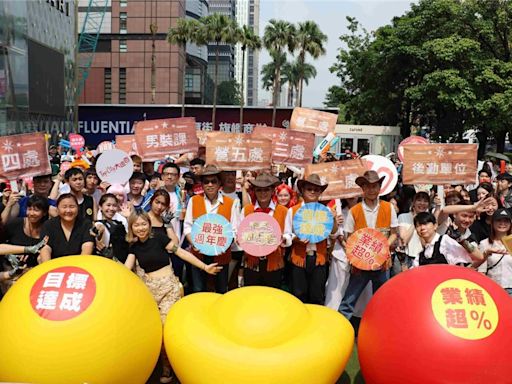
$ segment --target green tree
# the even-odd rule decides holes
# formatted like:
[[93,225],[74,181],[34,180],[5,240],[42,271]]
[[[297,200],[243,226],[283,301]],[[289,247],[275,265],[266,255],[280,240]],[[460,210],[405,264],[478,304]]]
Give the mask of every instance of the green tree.
[[298,59],[292,62],[286,62],[282,67],[282,71],[284,80],[283,81],[288,84],[288,106],[293,106],[295,96],[297,99],[295,105],[299,107],[299,99],[301,83],[305,82],[307,86],[309,84],[309,80],[316,77],[317,73],[316,69],[313,65],[303,62]]
[[181,18],[183,19],[178,19],[176,27],[169,30],[167,38],[169,43],[178,45],[183,51],[185,61],[183,70],[182,89],[182,103],[181,116],[185,117],[185,98],[186,90],[185,92],[186,74],[186,43],[191,42],[200,43],[199,32],[201,27],[200,23],[193,19],[189,19]]
[[240,87],[236,80],[230,80],[228,81],[224,81],[220,83],[217,89],[217,101],[219,105],[237,105],[241,103],[240,98],[241,100],[240,93]]
[[[286,63],[286,53],[278,53],[270,51],[270,55],[272,60],[268,63],[263,65],[260,73],[262,77],[262,88],[266,90],[272,90],[274,95],[274,88],[276,85],[275,77],[276,73],[276,66],[279,66],[281,69]],[[281,70],[279,72],[280,77],[281,77],[278,83],[280,87],[285,80],[285,78]]]
[[295,45],[295,27],[290,23],[286,21],[271,19],[267,25],[264,32],[263,41],[264,46],[270,53],[274,60],[278,59],[274,64],[275,71],[274,78],[272,103],[273,107],[272,122],[272,126],[275,126],[276,110],[277,104],[279,99],[279,95],[281,87],[281,67],[283,64],[280,60],[286,48],[291,52],[293,52]]
[[218,76],[219,52],[219,46],[222,44],[235,44],[238,35],[237,30],[238,28],[235,21],[225,15],[215,13],[200,19],[204,26],[202,30],[204,40],[214,42],[216,47],[215,52],[215,58],[214,85],[213,98],[212,121],[212,125],[215,130],[216,124],[216,112],[217,98]]
[[259,36],[255,34],[253,28],[248,26],[244,25],[240,30],[237,38],[238,42],[241,46],[242,52],[242,73],[240,87],[240,127],[244,126],[243,125],[243,112],[244,104],[245,100],[244,81],[246,54],[246,50],[248,49],[253,51],[261,49],[261,40]]
[[306,75],[305,70],[308,68],[305,62],[306,54],[310,55],[315,59],[326,53],[324,45],[327,41],[327,36],[322,33],[318,25],[314,21],[310,21],[299,22],[295,37],[295,44],[298,51],[298,56],[299,82],[297,106],[302,107],[302,101],[303,85]]

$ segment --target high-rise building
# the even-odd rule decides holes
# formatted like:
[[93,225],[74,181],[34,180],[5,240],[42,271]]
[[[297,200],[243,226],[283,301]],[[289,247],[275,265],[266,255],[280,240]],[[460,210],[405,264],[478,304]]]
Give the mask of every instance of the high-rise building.
[[[219,49],[218,77],[217,75],[218,85],[225,81],[229,81],[234,79],[234,65],[235,61],[234,54],[234,45],[228,44],[219,44],[218,51]],[[209,13],[212,14],[216,13],[228,16],[235,21],[236,9],[236,4],[235,0],[209,0]],[[215,69],[217,45],[213,44],[208,44],[208,75],[213,82],[215,75]]]
[[[108,0],[107,8],[93,61],[89,71],[89,75],[80,98],[80,103],[161,104],[181,104],[183,76],[186,60],[183,48],[167,43],[167,35],[170,27],[175,27],[179,18],[186,17],[185,0]],[[88,9],[89,0],[79,0],[80,31],[85,14]]]
[[[250,49],[246,49],[245,64],[242,69],[242,60],[243,54],[240,43],[235,46],[235,79],[240,85],[243,75],[244,79],[244,96],[245,104],[249,106],[253,106],[258,104],[258,87],[259,65],[259,51]],[[237,22],[240,27],[246,25],[252,28],[256,35],[259,35],[259,14],[260,0],[237,0],[236,9],[236,16]]]
[[6,135],[36,131],[42,131],[53,134],[54,138],[59,134],[65,135],[72,130],[76,110],[75,93],[75,53],[76,43],[75,2],[71,0],[0,0],[0,135]]

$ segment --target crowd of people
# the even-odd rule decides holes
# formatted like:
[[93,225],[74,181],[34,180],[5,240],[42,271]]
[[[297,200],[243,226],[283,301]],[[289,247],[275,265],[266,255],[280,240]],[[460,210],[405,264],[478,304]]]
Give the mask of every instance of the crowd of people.
[[[488,163],[478,172],[478,183],[474,185],[414,186],[398,183],[391,195],[379,196],[383,179],[374,171],[367,171],[355,180],[363,196],[339,201],[319,201],[327,186],[316,173],[305,177],[289,170],[279,173],[271,170],[249,171],[222,171],[198,157],[186,164],[187,171],[173,162],[143,162],[139,156],[131,155],[135,170],[126,186],[101,182],[94,169],[94,157],[86,168],[72,167],[64,172],[34,177],[31,187],[20,192],[12,191],[8,183],[2,184],[0,244],[0,283],[4,294],[18,278],[39,263],[69,255],[98,255],[122,263],[141,278],[157,302],[163,323],[171,306],[185,294],[206,291],[222,293],[240,286],[262,285],[287,290],[303,302],[324,305],[337,310],[347,318],[360,315],[370,296],[393,276],[409,269],[431,264],[450,264],[475,269],[493,279],[512,296],[512,258],[503,239],[512,233],[512,175],[506,172],[498,174]],[[243,218],[255,212],[272,215],[282,229],[281,245],[266,257],[256,257],[244,252],[236,241],[223,253],[214,257],[202,255],[194,246],[191,236],[194,221],[204,214],[216,213],[225,217],[236,231]],[[387,237],[391,258],[376,271],[359,270],[349,263],[345,250],[349,236],[361,228],[375,228]],[[333,227],[328,238],[316,244],[301,240],[293,231],[293,220],[302,205],[313,202],[325,204],[333,212]],[[162,352],[164,371],[160,382],[171,382],[171,369]],[[58,157],[53,150],[52,163]]]

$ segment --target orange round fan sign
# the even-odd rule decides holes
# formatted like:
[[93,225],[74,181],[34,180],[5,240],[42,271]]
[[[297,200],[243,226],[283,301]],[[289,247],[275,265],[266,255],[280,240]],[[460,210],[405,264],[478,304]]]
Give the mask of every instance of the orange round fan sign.
[[388,260],[390,256],[388,242],[386,236],[378,230],[370,228],[364,228],[357,231],[350,236],[347,241],[346,252],[349,262],[358,269],[371,271],[380,269],[384,263]]

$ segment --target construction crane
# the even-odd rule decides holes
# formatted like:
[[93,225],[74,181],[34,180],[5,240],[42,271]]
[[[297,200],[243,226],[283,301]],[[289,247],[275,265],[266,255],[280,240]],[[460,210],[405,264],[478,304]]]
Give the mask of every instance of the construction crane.
[[78,74],[77,97],[81,94],[88,76],[89,69],[92,63],[96,49],[105,13],[110,0],[89,0],[89,1],[78,43]]

